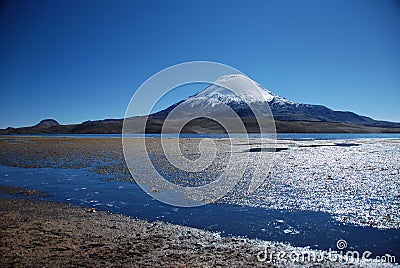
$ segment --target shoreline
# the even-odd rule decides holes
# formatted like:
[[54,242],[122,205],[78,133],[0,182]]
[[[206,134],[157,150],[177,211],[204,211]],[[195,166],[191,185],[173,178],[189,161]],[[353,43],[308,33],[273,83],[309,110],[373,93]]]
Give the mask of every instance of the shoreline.
[[257,243],[248,239],[236,238],[222,238],[217,234],[193,228],[161,222],[149,222],[119,214],[113,214],[103,211],[89,212],[84,208],[61,203],[52,202],[36,199],[0,198],[0,214],[3,220],[0,225],[0,249],[1,255],[0,266],[4,267],[77,266],[91,267],[106,266],[141,267],[145,266],[154,267],[190,267],[237,266],[250,265],[257,267],[269,267],[257,261],[256,254]]
[[[222,237],[215,233],[190,227],[161,222],[150,222],[104,211],[91,212],[86,208],[60,203],[36,199],[34,193],[28,198],[18,198],[18,195],[25,192],[21,188],[7,187],[2,187],[2,193],[8,194],[12,198],[0,198],[0,214],[3,220],[0,224],[0,267],[26,267],[73,266],[94,267],[105,266],[140,267],[242,267],[246,266],[257,267],[292,267],[316,265],[320,267],[382,267],[382,263],[378,264],[368,263],[362,260],[355,264],[346,264],[339,260],[334,262],[327,258],[317,262],[310,262],[306,260],[293,262],[288,259],[272,263],[266,261],[262,262],[257,259],[257,254],[266,248],[276,252],[296,252],[301,253],[305,251],[320,254],[326,257],[326,252],[294,247],[282,243],[249,239],[238,237]],[[393,267],[391,263],[386,267]]]

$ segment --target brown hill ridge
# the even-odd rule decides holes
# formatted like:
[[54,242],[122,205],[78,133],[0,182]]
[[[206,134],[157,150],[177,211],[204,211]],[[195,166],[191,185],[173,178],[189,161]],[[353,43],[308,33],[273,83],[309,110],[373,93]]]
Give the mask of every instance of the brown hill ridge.
[[[109,119],[93,121],[87,121],[80,124],[75,124],[63,125],[52,119],[46,119],[34,126],[28,127],[0,129],[0,134],[122,134],[123,119]],[[276,133],[400,133],[400,128],[389,128],[365,126],[361,125],[336,122],[291,121],[285,121],[275,120]],[[198,118],[190,122],[182,129],[181,133],[216,133],[214,134],[224,133],[224,129],[214,121],[204,118]],[[149,116],[145,133],[154,134],[161,133],[163,123],[162,119]],[[254,133],[258,133],[257,124],[253,118],[242,118],[248,132]],[[128,120],[145,120],[145,117],[136,117]],[[168,131],[176,133],[180,131],[172,129]],[[133,133],[141,134],[139,130],[135,131],[129,131]]]

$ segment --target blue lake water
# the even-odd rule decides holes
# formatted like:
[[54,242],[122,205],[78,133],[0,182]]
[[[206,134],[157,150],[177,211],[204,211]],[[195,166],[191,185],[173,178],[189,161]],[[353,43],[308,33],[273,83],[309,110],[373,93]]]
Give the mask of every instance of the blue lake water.
[[[141,190],[136,184],[123,181],[110,181],[107,176],[98,174],[85,169],[26,168],[9,167],[0,165],[0,184],[41,190],[53,195],[42,199],[63,202],[86,207],[94,207],[101,210],[107,210],[113,213],[121,213],[133,217],[154,221],[159,220],[219,232],[223,235],[231,235],[285,242],[298,246],[308,246],[312,248],[328,250],[330,248],[336,251],[336,240],[345,239],[348,243],[348,250],[370,251],[375,255],[391,254],[400,260],[400,229],[394,229],[379,230],[375,228],[344,225],[336,221],[328,213],[305,211],[267,210],[268,209],[223,204],[219,205],[212,204],[194,208],[179,208],[163,204],[153,199]],[[8,195],[0,195],[0,197],[11,197]]]
[[[303,140],[312,140],[353,139],[380,138],[393,139],[400,139],[400,133],[334,133],[276,133],[276,138],[280,139]],[[123,136],[120,134],[42,134],[38,135],[24,134],[18,134],[17,136],[29,136],[52,137],[63,137],[90,138],[102,138],[106,137],[111,138],[120,138]],[[229,136],[225,134],[180,134],[179,137],[186,138],[228,138]],[[153,137],[157,138],[161,137],[161,134],[146,134],[145,137]],[[129,134],[128,137],[141,137],[144,135],[134,134]],[[261,135],[257,134],[249,134],[249,137],[257,138]],[[176,137],[176,135],[170,134],[164,134],[164,137]],[[6,138],[10,135],[0,135],[0,137]]]

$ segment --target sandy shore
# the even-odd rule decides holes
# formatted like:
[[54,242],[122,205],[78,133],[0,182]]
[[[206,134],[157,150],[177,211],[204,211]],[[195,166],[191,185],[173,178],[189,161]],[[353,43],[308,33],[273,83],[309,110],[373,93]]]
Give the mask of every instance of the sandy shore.
[[134,219],[121,215],[110,214],[102,211],[97,211],[93,213],[87,212],[84,208],[32,199],[0,199],[0,211],[2,220],[0,224],[0,250],[1,254],[0,267],[14,266],[19,267],[79,266],[94,267],[122,266],[137,267],[194,267],[201,266],[205,267],[224,266],[262,266],[256,259],[255,242],[231,238],[221,238],[217,235],[191,228],[158,222],[152,223],[141,220]]
[[[288,260],[277,262],[273,265],[267,262],[261,262],[256,258],[259,251],[267,247],[271,250],[288,252],[296,250],[301,253],[302,249],[278,243],[231,237],[226,239],[217,234],[193,228],[160,222],[149,222],[103,211],[90,212],[85,208],[35,199],[2,198],[0,202],[0,216],[2,220],[0,224],[0,267],[149,267],[299,267],[348,267],[344,263],[325,260],[312,264],[306,261],[293,263]],[[368,265],[361,263],[351,267],[382,267],[379,265]],[[13,188],[7,187],[10,194]]]
[[[0,198],[0,267],[110,267],[219,267],[223,266],[238,267],[244,266],[261,267],[273,267],[257,260],[257,253],[260,249],[260,242],[241,238],[222,238],[217,234],[193,228],[160,222],[149,222],[103,211],[99,211],[60,203],[46,201],[35,198],[46,196],[44,192],[0,185],[0,193],[13,198]],[[17,198],[22,196],[34,198]]]

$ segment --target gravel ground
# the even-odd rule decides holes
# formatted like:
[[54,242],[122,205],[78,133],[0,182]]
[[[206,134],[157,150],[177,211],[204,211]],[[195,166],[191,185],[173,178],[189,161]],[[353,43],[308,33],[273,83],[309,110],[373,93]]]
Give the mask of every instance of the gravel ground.
[[278,243],[237,238],[222,238],[218,234],[187,227],[159,222],[148,222],[102,211],[90,212],[82,208],[65,204],[49,202],[35,199],[0,199],[0,266],[5,267],[146,267],[295,267],[299,266],[306,267],[382,267],[364,262],[348,265],[339,261],[333,262],[328,259],[319,262],[311,263],[306,261],[292,262],[288,260],[281,260],[273,265],[267,262],[260,262],[257,258],[259,252],[265,248],[279,252],[313,252],[326,257],[327,253],[292,247],[284,244]]
[[226,265],[238,267],[242,265],[260,266],[255,254],[254,242],[245,242],[240,239],[231,239],[221,238],[217,235],[190,228],[157,222],[151,223],[145,221],[133,219],[120,215],[113,215],[102,211],[88,212],[82,208],[67,205],[29,199],[1,199],[0,204],[0,212],[2,220],[0,224],[0,250],[1,254],[0,267],[14,266],[21,267],[77,266],[94,267],[104,266],[159,267],[194,267],[199,266],[208,267]]

